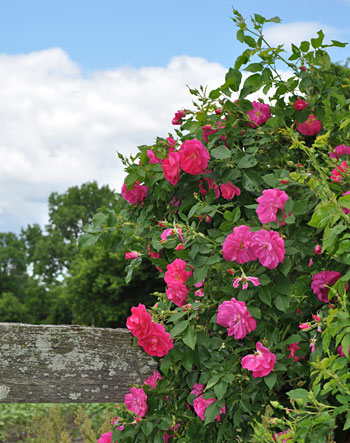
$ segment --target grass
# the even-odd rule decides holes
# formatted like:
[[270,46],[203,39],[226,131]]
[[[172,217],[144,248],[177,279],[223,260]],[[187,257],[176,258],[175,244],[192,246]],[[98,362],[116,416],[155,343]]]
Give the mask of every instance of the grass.
[[31,443],[96,443],[101,434],[113,430],[110,421],[116,413],[114,404],[99,403],[95,404],[84,403],[80,404],[63,403],[61,404],[0,404],[0,443],[16,443],[20,442]]

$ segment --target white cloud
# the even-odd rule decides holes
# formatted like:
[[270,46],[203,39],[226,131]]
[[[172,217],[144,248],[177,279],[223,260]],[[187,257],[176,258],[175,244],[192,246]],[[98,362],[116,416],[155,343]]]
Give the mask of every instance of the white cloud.
[[322,29],[328,41],[331,38],[335,38],[340,33],[335,28],[316,22],[294,22],[287,24],[277,24],[265,29],[264,35],[267,41],[271,44],[275,46],[283,44],[287,50],[290,50],[291,44],[300,44],[300,42],[306,40],[308,41],[312,38],[318,37],[317,32]]
[[99,71],[83,75],[78,66],[61,49],[57,48],[24,55],[0,55],[0,231],[9,230],[16,231],[30,223],[45,223],[47,215],[47,197],[53,191],[63,192],[70,186],[79,185],[87,181],[97,180],[101,184],[107,184],[119,192],[124,178],[122,165],[116,155],[116,149],[126,155],[136,151],[136,145],[153,143],[157,136],[166,136],[172,129],[171,120],[177,109],[191,105],[191,97],[185,85],[196,88],[201,84],[213,89],[223,83],[226,69],[217,63],[210,63],[203,59],[184,56],[172,58],[166,67],[151,67],[136,69],[126,67],[107,71]]

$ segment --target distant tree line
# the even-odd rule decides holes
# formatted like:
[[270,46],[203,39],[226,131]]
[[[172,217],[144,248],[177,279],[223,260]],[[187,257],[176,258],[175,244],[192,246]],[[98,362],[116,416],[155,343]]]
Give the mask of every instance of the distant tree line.
[[77,239],[82,232],[84,225],[91,222],[92,218],[99,208],[109,208],[117,211],[125,205],[124,200],[107,186],[98,186],[96,182],[92,182],[70,188],[62,194],[54,192],[50,195],[48,203],[49,221],[44,230],[37,224],[29,225],[18,235],[12,232],[0,233],[0,322],[22,322],[36,324],[73,324],[92,325],[102,327],[124,327],[130,308],[139,302],[149,305],[154,303],[151,293],[163,289],[157,272],[149,263],[143,263],[134,273],[132,282],[126,288],[125,277],[125,268],[128,264],[124,256],[124,250],[119,250],[117,243],[112,251],[94,247],[79,249]]

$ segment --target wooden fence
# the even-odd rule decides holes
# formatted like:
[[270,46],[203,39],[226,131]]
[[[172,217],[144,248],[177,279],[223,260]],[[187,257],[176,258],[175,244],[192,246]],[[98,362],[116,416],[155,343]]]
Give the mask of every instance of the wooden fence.
[[108,329],[74,326],[31,325],[14,323],[0,323],[0,403],[47,403],[70,402],[74,403],[89,402],[119,402],[124,400],[124,395],[129,392],[129,385],[133,383],[142,383],[156,368],[157,363],[140,349],[132,346],[132,336],[127,329]]

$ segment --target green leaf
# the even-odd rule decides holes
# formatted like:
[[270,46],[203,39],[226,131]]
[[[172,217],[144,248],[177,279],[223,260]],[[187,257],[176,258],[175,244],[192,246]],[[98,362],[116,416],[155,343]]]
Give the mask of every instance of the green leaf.
[[244,155],[239,161],[237,165],[240,168],[249,168],[254,167],[257,163],[255,156],[251,155]]
[[333,46],[340,47],[346,47],[347,44],[348,46],[348,43],[343,43],[335,40],[331,40],[331,41],[333,45]]
[[210,152],[213,157],[217,159],[223,159],[230,158],[231,156],[231,152],[228,148],[223,145],[221,146],[220,146],[211,150]]
[[349,357],[350,338],[350,334],[346,334],[342,340],[341,344],[343,349],[343,351],[346,357]]
[[252,171],[245,171],[243,175],[242,182],[243,188],[248,191],[251,192],[260,191],[260,189],[262,181],[259,175],[256,173]]
[[132,279],[133,271],[141,265],[142,261],[142,257],[137,257],[139,258],[135,259],[132,260],[127,268],[127,274],[125,278],[125,282],[128,284],[131,280]]
[[258,296],[261,301],[265,304],[271,307],[271,295],[270,291],[266,288],[261,288],[258,292]]
[[300,45],[300,49],[302,52],[306,52],[309,51],[310,45],[311,44],[307,41],[302,41]]
[[146,436],[149,436],[152,432],[154,428],[154,426],[152,422],[148,420],[143,420],[141,426],[141,428],[143,432]]
[[226,73],[225,78],[225,82],[224,86],[229,88],[233,91],[237,92],[239,89],[241,81],[242,76],[241,72],[237,69],[230,68],[228,72]]
[[193,350],[195,349],[197,338],[197,336],[192,326],[189,326],[182,340],[187,346]]
[[205,420],[204,425],[206,425],[210,423],[215,419],[219,412],[220,407],[219,409],[218,402],[216,401],[210,405],[209,406],[206,410],[205,413]]
[[267,22],[278,23],[281,23],[281,19],[277,16],[273,17],[269,19],[265,21]]
[[213,100],[215,100],[219,98],[221,94],[221,90],[219,87],[218,89],[212,90],[209,94],[209,98]]
[[340,197],[338,200],[339,205],[348,209],[350,209],[350,196],[348,193],[347,195]]
[[278,309],[283,312],[287,312],[287,311],[289,307],[289,297],[286,295],[280,295],[280,294],[275,297],[274,299],[274,303],[277,308]]
[[328,223],[332,226],[340,217],[340,215],[337,211],[333,206],[329,204],[322,203],[317,206],[313,215],[311,219],[308,224],[309,225],[316,228],[324,228]]
[[287,393],[287,394],[290,398],[294,400],[301,399],[305,401],[306,402],[308,401],[308,397],[309,393],[308,391],[304,389],[299,388],[288,392]]
[[163,357],[161,362],[160,369],[162,373],[166,376],[167,376],[169,370],[172,364],[172,360],[171,359],[170,354],[168,354],[164,357]]
[[168,320],[168,322],[175,322],[186,315],[186,311],[179,311],[181,312],[177,312],[172,315]]
[[254,14],[254,18],[256,22],[260,24],[264,24],[266,20],[264,17],[258,14]]
[[170,333],[171,337],[175,337],[182,333],[187,327],[189,323],[189,321],[187,320],[183,320],[178,323],[171,329]]
[[344,430],[346,430],[350,428],[350,410],[347,414],[345,423],[343,429]]
[[272,372],[270,374],[264,377],[264,381],[265,383],[268,387],[271,390],[275,384],[277,380],[277,378],[276,373]]
[[263,85],[263,81],[261,75],[256,73],[248,77],[245,81],[239,97],[240,99],[244,98],[248,95],[253,93],[259,90]]
[[194,271],[193,277],[194,279],[194,284],[198,283],[205,279],[208,271],[208,266],[202,266],[204,267],[196,268]]
[[216,395],[217,400],[219,400],[224,397],[225,394],[227,390],[227,383],[223,381],[221,381],[214,386],[214,391]]
[[200,208],[201,207],[201,203],[199,202],[197,203],[193,206],[192,207],[189,212],[188,216],[189,220],[193,215],[195,215]]
[[324,38],[324,34],[322,30],[321,30],[317,32],[317,33],[319,37],[317,38],[313,38],[311,39],[311,43],[314,49],[315,49],[319,48],[322,44]]
[[245,43],[250,47],[255,48],[256,46],[256,41],[251,36],[245,35],[243,39],[244,43]]
[[83,248],[91,246],[95,244],[99,240],[100,236],[100,234],[96,235],[97,234],[82,234],[81,236],[80,234],[78,241],[79,247]]
[[261,63],[251,63],[251,64],[247,66],[244,70],[250,72],[254,73],[262,71],[264,67],[263,66]]
[[238,30],[236,36],[237,40],[241,42],[242,43],[243,43],[244,35],[244,31],[242,30]]

